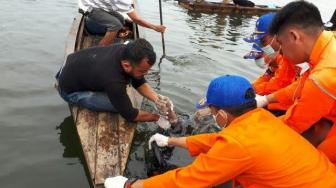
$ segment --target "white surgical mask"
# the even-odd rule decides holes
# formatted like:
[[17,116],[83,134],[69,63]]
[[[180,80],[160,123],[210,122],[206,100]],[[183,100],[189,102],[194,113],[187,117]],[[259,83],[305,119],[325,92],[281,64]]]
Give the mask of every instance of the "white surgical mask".
[[267,68],[266,67],[266,64],[264,58],[258,58],[260,59],[255,59],[255,62],[257,66],[263,69]]
[[271,47],[273,46],[271,46],[273,42],[275,37],[273,37],[272,42],[271,40],[270,44],[266,45],[267,46],[260,48],[263,50],[264,54],[272,58],[273,57],[275,56],[277,52],[275,52],[275,50]]
[[216,123],[216,119],[218,115],[218,113],[215,114],[217,115],[212,115],[213,118]]
[[228,116],[226,112],[225,115],[225,124],[223,125],[219,125],[217,122],[217,117],[219,114],[217,111],[216,115],[212,115],[214,119],[214,120],[217,124],[218,125],[220,126],[218,127],[225,128],[227,126],[228,122]]

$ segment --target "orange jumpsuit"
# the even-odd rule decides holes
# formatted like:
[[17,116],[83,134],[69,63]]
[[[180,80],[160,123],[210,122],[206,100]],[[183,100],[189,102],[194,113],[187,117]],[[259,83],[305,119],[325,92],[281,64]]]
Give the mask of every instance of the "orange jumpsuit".
[[268,71],[253,82],[253,86],[257,94],[262,95],[266,95],[285,87],[289,85],[294,81],[295,81],[296,73],[295,67],[293,63],[291,63],[288,59],[284,57],[280,54],[278,54],[275,59],[274,61],[274,65],[270,65],[270,70]]
[[186,187],[199,188],[212,187],[223,183],[231,179],[235,179],[239,183],[245,188],[268,188],[272,187],[277,188],[329,188],[336,187],[336,167],[329,161],[325,155],[317,150],[302,137],[269,112],[260,108],[258,108],[235,119],[229,126],[218,133],[206,134],[187,137],[187,147],[191,155],[197,156],[193,163],[188,166],[169,171],[163,174],[146,179],[143,184],[145,188],[158,188],[162,187],[173,188],[188,188]]
[[285,123],[298,132],[301,133],[310,128],[315,123],[319,121],[323,117],[330,120],[334,123],[327,137],[318,148],[326,154],[333,163],[336,163],[336,125],[335,127],[336,112],[336,40],[333,36],[333,33],[329,31],[323,31],[316,42],[314,47],[310,56],[310,69],[295,82],[287,87],[280,90],[274,93],[274,97],[281,103],[292,103],[292,105],[285,114],[284,119]]
[[[298,76],[299,69],[295,67],[293,63],[292,63],[286,58],[280,54],[278,54],[275,59],[269,66],[268,70],[266,71],[264,75],[261,76],[253,82],[253,86],[255,90],[258,95],[266,95],[272,93],[289,85],[293,82],[295,81],[297,74]],[[268,109],[271,110],[286,110],[290,107],[291,103],[287,104],[285,103],[272,103],[268,105]]]

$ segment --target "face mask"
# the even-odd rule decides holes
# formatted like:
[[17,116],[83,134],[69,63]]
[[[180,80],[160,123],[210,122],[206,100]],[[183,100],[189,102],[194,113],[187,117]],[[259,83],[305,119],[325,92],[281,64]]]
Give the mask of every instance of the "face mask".
[[266,64],[264,60],[264,58],[258,58],[260,59],[255,59],[255,62],[257,66],[263,69],[267,68],[266,67]]
[[217,111],[216,115],[212,115],[214,120],[220,127],[225,128],[227,126],[228,122],[228,116],[226,112],[225,114],[225,124],[223,125],[219,125],[217,122],[217,117],[219,113]]
[[218,112],[217,111],[216,115],[212,115],[213,118],[216,123],[217,115],[218,117]]
[[263,50],[264,54],[272,58],[273,57],[277,54],[276,53],[272,47],[273,46],[271,46],[273,42],[275,37],[273,37],[272,42],[271,40],[270,44],[266,45],[267,46],[260,48]]

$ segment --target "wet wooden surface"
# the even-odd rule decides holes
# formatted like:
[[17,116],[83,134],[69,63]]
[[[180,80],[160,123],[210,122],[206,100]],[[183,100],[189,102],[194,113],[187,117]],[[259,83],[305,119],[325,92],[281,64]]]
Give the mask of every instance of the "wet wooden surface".
[[257,5],[253,7],[251,7],[235,6],[234,4],[230,4],[218,2],[212,2],[202,1],[198,2],[194,1],[195,2],[191,2],[188,0],[178,0],[179,5],[191,11],[209,13],[242,13],[256,15],[264,14],[270,12],[275,12],[279,10],[279,8],[268,8],[267,6],[261,5]]
[[[110,176],[123,175],[127,162],[136,126],[136,123],[130,122],[126,122],[119,114],[113,113],[100,113],[91,111],[87,109],[73,106],[70,106],[70,110],[73,116],[82,147],[84,155],[91,179],[92,185],[95,187],[103,187],[104,180]],[[71,53],[78,50],[96,45],[101,37],[89,35],[85,30],[82,21],[81,14],[75,18],[69,34],[66,46],[66,56]],[[136,90],[129,86],[127,86],[127,92],[134,107],[141,108],[143,98]],[[139,33],[138,31],[133,33]]]

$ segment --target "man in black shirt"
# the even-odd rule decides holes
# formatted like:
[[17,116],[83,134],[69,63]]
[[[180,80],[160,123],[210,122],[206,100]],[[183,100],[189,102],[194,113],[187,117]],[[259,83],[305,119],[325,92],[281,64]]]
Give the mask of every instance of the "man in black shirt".
[[130,84],[142,95],[155,103],[159,106],[171,100],[162,101],[160,96],[154,91],[146,81],[144,77],[156,61],[156,55],[150,43],[144,39],[138,39],[127,44],[116,44],[104,47],[94,47],[82,50],[69,55],[64,66],[61,70],[58,76],[60,94],[63,99],[71,104],[84,107],[96,111],[104,111],[117,112],[128,121],[156,121],[164,119],[158,114],[153,114],[134,108],[126,92],[126,86]]

